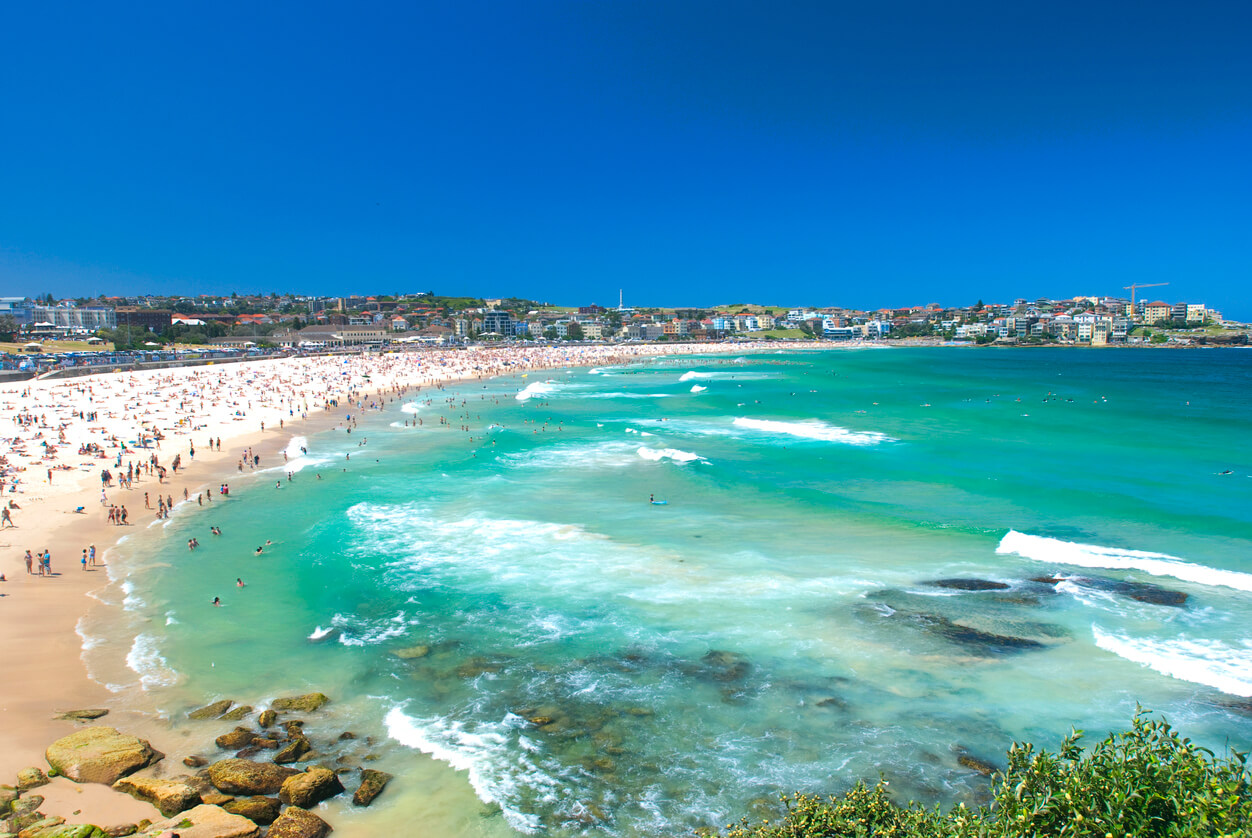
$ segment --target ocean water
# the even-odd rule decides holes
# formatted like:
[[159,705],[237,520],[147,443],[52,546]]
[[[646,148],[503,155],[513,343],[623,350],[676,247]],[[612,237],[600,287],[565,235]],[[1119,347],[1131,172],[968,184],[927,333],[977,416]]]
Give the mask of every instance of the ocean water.
[[1055,746],[1073,725],[1096,736],[1127,725],[1138,703],[1161,713],[1203,744],[1252,745],[1252,353],[1241,351],[968,350],[940,348],[802,352],[653,360],[629,366],[536,373],[413,393],[360,415],[359,426],[292,439],[288,466],[275,461],[232,481],[231,497],[130,539],[112,558],[119,581],[113,616],[82,631],[93,671],[126,698],[154,707],[193,740],[213,735],[180,720],[187,709],[222,695],[255,705],[276,694],[317,688],[335,697],[327,734],[349,726],[363,737],[324,752],[319,759],[374,760],[398,777],[368,816],[335,809],[330,817],[343,832],[385,819],[421,818],[440,834],[662,835],[771,815],[782,791],[836,792],[884,775],[899,796],[944,804],[984,801],[988,782],[958,761],[964,754],[997,764],[1014,739]]

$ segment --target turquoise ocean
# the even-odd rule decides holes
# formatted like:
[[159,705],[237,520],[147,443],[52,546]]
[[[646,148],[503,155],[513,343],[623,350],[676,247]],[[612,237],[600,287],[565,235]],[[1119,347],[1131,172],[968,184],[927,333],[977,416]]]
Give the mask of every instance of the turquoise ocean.
[[1252,353],[1245,350],[888,349],[656,358],[625,366],[547,371],[410,392],[375,409],[343,406],[357,425],[290,439],[288,464],[273,459],[231,481],[231,496],[130,538],[111,555],[115,605],[82,629],[89,668],[126,700],[150,708],[195,743],[214,734],[183,720],[187,709],[222,695],[249,703],[315,688],[334,697],[325,737],[351,727],[359,738],[323,748],[319,761],[374,760],[398,778],[368,814],[335,810],[329,817],[345,835],[370,823],[421,819],[436,834],[667,835],[773,814],[782,791],[836,792],[883,775],[898,796],[942,804],[983,802],[989,782],[969,765],[998,764],[1014,739],[1052,747],[1074,726],[1094,737],[1128,725],[1138,703],[1160,713],[1206,746],[1252,746]]

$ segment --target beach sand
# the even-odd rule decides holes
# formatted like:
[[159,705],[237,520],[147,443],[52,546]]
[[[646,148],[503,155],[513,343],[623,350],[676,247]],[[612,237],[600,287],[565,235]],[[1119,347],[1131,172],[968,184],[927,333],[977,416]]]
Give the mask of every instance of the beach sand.
[[[0,622],[5,638],[0,654],[0,783],[10,783],[18,770],[32,765],[46,770],[45,748],[83,723],[56,718],[64,711],[95,707],[110,710],[99,722],[148,738],[172,761],[166,773],[175,773],[187,743],[161,739],[166,729],[136,710],[117,705],[117,696],[88,676],[76,627],[97,601],[91,595],[110,584],[107,566],[110,549],[123,536],[141,537],[157,514],[143,503],[147,491],[155,508],[157,493],[174,497],[174,515],[197,514],[197,494],[231,481],[244,451],[251,448],[271,465],[294,434],[310,434],[342,422],[350,402],[462,379],[485,378],[543,368],[608,365],[650,356],[813,347],[813,345],[700,345],[459,350],[285,359],[0,384],[0,402],[7,425],[0,426],[4,504],[17,503],[11,514],[15,525],[0,530]],[[47,788],[43,813],[104,826],[160,817],[153,806],[103,788],[57,780]],[[117,474],[154,456],[169,471],[162,483],[155,472],[136,478],[131,489],[118,488]],[[51,551],[52,576],[27,575],[24,553]],[[110,505],[126,506],[129,523],[119,527],[106,519]],[[98,563],[83,569],[80,556],[94,544]],[[102,490],[101,470],[113,472],[113,485]],[[221,450],[210,450],[209,439],[221,440]]]

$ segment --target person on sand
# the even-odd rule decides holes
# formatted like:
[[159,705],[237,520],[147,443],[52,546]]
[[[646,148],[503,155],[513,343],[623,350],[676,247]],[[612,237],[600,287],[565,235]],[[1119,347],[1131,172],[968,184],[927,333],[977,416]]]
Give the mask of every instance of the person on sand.
[[5,525],[16,528],[12,520],[10,510],[6,507],[0,509],[0,529]]
[[29,575],[33,574],[34,557],[30,550],[27,549],[24,556],[27,574]]

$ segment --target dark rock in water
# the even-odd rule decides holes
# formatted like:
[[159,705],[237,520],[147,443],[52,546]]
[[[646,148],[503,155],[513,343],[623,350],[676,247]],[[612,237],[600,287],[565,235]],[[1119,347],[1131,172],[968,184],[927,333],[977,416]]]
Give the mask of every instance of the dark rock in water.
[[252,759],[257,756],[260,755],[263,749],[254,745],[250,745],[237,751],[234,755],[236,758],[243,759]]
[[984,776],[989,776],[1001,770],[998,766],[988,761],[972,755],[960,748],[958,754],[957,761],[959,765],[974,771]]
[[55,717],[60,720],[85,721],[94,720],[103,717],[109,713],[108,709],[97,708],[66,711]]
[[277,749],[279,746],[279,740],[274,738],[264,737],[259,737],[259,736],[252,741],[252,746],[261,749]]
[[202,767],[208,764],[208,760],[202,756],[192,755],[184,758],[182,761],[187,767],[196,768]]
[[752,666],[747,657],[739,653],[721,650],[712,650],[702,657],[698,664],[683,665],[680,669],[685,674],[705,680],[724,683],[737,683],[746,679],[751,672]]
[[986,651],[997,652],[1014,652],[1045,648],[1045,644],[1030,639],[996,634],[964,625],[938,615],[918,613],[910,616],[927,630],[956,643]]
[[273,757],[273,761],[280,765],[298,761],[312,750],[311,744],[307,738],[300,736],[294,738]]
[[1052,585],[1056,585],[1066,580],[1064,578],[1053,576],[1042,576],[1040,577],[1032,577],[1030,581],[1043,584]]
[[484,657],[473,657],[456,667],[456,676],[466,680],[471,680],[487,673],[499,673],[503,668],[502,664]]
[[314,814],[295,806],[290,806],[274,822],[267,833],[267,838],[325,838],[331,831],[331,826]]
[[1070,581],[1083,586],[1124,596],[1140,602],[1171,607],[1183,607],[1188,597],[1186,593],[1164,588],[1154,584],[1097,577],[1073,577]]
[[206,720],[219,718],[233,706],[233,700],[221,700],[193,711],[188,714],[188,718],[199,720]]
[[237,727],[236,729],[220,736],[216,738],[215,743],[219,748],[226,749],[237,749],[246,747],[252,744],[253,740],[257,738],[255,733],[243,727]]
[[258,717],[258,725],[263,728],[268,728],[275,724],[277,717],[277,713],[271,709],[263,710]]
[[225,811],[245,817],[259,825],[269,825],[278,817],[281,810],[281,803],[277,798],[256,795],[245,798],[235,798],[228,802],[220,804]]
[[847,702],[837,697],[826,697],[815,702],[815,707],[845,711],[849,708]]
[[361,782],[353,797],[353,803],[357,806],[368,806],[384,789],[387,784],[392,778],[390,774],[372,769],[361,769]]
[[344,741],[353,740],[357,738],[353,732],[349,731],[345,731],[338,736],[338,741]]
[[241,705],[224,714],[219,718],[228,721],[238,721],[243,719],[253,712],[253,707],[248,705]]
[[930,581],[926,583],[940,588],[968,591],[1006,590],[1010,588],[1008,584],[997,581],[973,578],[950,578]]

